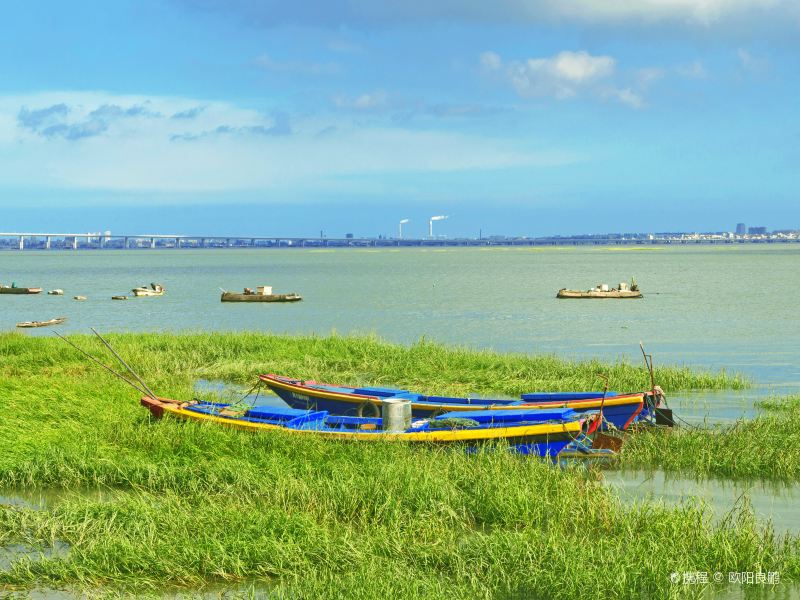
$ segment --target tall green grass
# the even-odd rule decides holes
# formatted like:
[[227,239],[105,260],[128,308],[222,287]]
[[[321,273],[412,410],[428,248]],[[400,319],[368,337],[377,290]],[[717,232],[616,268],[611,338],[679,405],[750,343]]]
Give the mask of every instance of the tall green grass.
[[631,467],[661,468],[665,470],[689,472],[699,476],[715,476],[745,478],[765,478],[798,481],[800,477],[800,397],[794,396],[781,399],[773,398],[760,404],[767,412],[749,420],[741,420],[730,426],[720,426],[713,428],[696,428],[685,426],[669,432],[646,431],[628,438],[621,459],[623,465]]
[[[302,337],[246,333],[199,333],[186,335],[164,334],[117,334],[108,336],[112,344],[151,380],[161,385],[179,376],[181,385],[198,377],[245,383],[253,382],[258,373],[267,372],[347,384],[389,384],[441,393],[494,393],[514,396],[536,390],[561,391],[603,389],[599,374],[607,376],[613,389],[627,392],[650,388],[650,379],[642,365],[624,362],[570,361],[551,355],[519,355],[450,347],[424,340],[410,346],[394,345],[373,337]],[[59,339],[32,338],[17,334],[0,334],[0,354],[4,359],[4,370],[10,374],[24,372],[32,365],[46,373],[75,373],[97,368]],[[723,371],[712,373],[692,370],[684,366],[662,366],[655,369],[655,381],[666,391],[700,389],[739,389],[749,384],[742,376]],[[72,336],[79,345],[93,347],[105,357],[96,339],[89,336]]]
[[[724,524],[712,526],[701,505],[667,508],[649,503],[626,507],[593,474],[580,466],[562,467],[490,448],[477,454],[408,445],[333,443],[282,434],[257,435],[171,420],[151,421],[134,391],[83,359],[60,341],[0,336],[0,392],[4,403],[0,422],[0,490],[49,488],[53,500],[42,509],[0,505],[0,547],[18,543],[44,549],[57,541],[69,544],[70,553],[39,560],[21,557],[0,573],[0,590],[75,586],[80,589],[130,590],[139,595],[177,586],[187,589],[260,580],[270,593],[289,598],[681,598],[701,595],[703,588],[672,585],[669,573],[688,571],[779,571],[784,579],[800,576],[800,547],[795,537],[779,537],[756,523],[746,507]],[[193,379],[200,377],[249,382],[255,372],[270,370],[326,379],[406,385],[445,392],[465,389],[513,394],[521,384],[530,390],[570,369],[560,361],[454,350],[424,343],[407,349],[368,339],[301,339],[243,335],[120,335],[110,340],[160,394],[189,398]],[[584,364],[566,387],[590,387],[594,366]],[[623,376],[637,376],[635,367],[616,367]],[[92,346],[90,338],[78,338],[79,345]]]

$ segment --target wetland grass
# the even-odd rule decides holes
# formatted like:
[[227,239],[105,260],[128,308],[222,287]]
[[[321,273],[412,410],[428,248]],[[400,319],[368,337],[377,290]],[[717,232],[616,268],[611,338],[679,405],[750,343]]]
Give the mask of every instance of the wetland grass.
[[[445,394],[493,393],[514,396],[536,390],[561,391],[600,389],[599,373],[608,377],[615,390],[628,391],[647,389],[651,383],[640,363],[563,360],[553,355],[519,355],[444,346],[424,339],[410,346],[391,344],[374,337],[306,337],[243,333],[198,333],[194,334],[119,334],[108,336],[116,348],[135,363],[136,367],[157,383],[177,377],[185,384],[188,378],[220,379],[232,383],[253,383],[257,373],[268,372],[346,384],[389,384]],[[29,368],[55,374],[93,368],[84,358],[57,339],[30,338],[20,334],[0,334],[0,353],[8,373],[24,372]],[[700,389],[742,389],[750,385],[741,375],[696,371],[684,366],[662,366],[655,369],[656,382],[667,392]],[[97,341],[87,336],[71,336],[80,346],[97,347]]]
[[701,476],[774,479],[795,481],[800,480],[800,396],[764,400],[758,405],[766,411],[752,419],[738,421],[731,426],[719,426],[712,428],[681,427],[669,432],[646,431],[628,438],[620,459],[623,466],[631,468],[658,468],[668,471],[679,471]]
[[[704,588],[672,585],[669,573],[688,571],[779,571],[784,581],[800,575],[800,547],[795,537],[780,537],[756,523],[746,506],[719,525],[713,525],[700,504],[669,508],[648,502],[627,507],[590,471],[578,466],[556,467],[546,462],[487,449],[476,454],[395,444],[335,444],[283,434],[255,435],[176,420],[151,421],[132,390],[78,356],[61,342],[13,335],[0,337],[0,391],[5,402],[0,424],[0,489],[47,488],[58,491],[45,506],[0,505],[0,546],[69,547],[66,553],[34,560],[22,557],[0,571],[0,591],[37,588],[126,589],[141,595],[176,586],[190,589],[258,580],[277,598],[681,598],[701,595]],[[557,376],[532,359],[433,347],[426,365],[424,343],[407,349],[368,339],[205,335],[110,335],[112,343],[160,394],[190,398],[192,382],[199,377],[246,383],[259,371],[269,370],[361,382],[415,385],[428,389],[454,391],[448,384],[510,395],[517,381],[497,381],[497,375],[541,383]],[[567,387],[589,387],[593,367],[586,367]],[[565,364],[547,357],[554,371],[569,370]],[[637,368],[617,367],[633,381]],[[87,348],[90,337],[74,340]]]

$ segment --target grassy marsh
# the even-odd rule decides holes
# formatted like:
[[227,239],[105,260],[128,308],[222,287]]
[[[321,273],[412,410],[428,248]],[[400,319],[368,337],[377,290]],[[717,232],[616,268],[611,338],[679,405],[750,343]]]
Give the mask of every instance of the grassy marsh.
[[683,471],[699,476],[750,478],[765,478],[800,481],[800,395],[762,401],[759,405],[765,412],[750,420],[741,420],[730,426],[719,426],[711,429],[682,427],[665,435],[660,432],[646,432],[629,438],[621,458],[622,464],[628,467],[660,468],[669,471]]
[[[0,420],[0,487],[6,489],[56,488],[64,494],[41,509],[0,504],[0,547],[18,544],[44,548],[57,542],[70,546],[67,554],[39,560],[19,559],[0,572],[0,591],[72,585],[85,588],[125,586],[140,593],[175,586],[197,587],[210,583],[264,580],[276,594],[302,598],[509,598],[518,597],[623,598],[700,596],[702,588],[671,585],[669,573],[688,571],[779,571],[784,579],[800,576],[800,543],[757,524],[746,505],[723,524],[712,526],[702,506],[625,505],[590,472],[580,467],[557,468],[544,462],[501,452],[466,453],[386,444],[335,444],[283,435],[255,435],[169,420],[151,422],[132,390],[91,364],[59,340],[0,335],[0,385],[5,409]],[[404,385],[446,393],[466,391],[514,395],[527,389],[594,387],[596,371],[609,372],[616,387],[644,388],[647,378],[637,365],[568,364],[551,357],[533,358],[451,349],[423,342],[407,349],[371,339],[297,338],[244,334],[150,335],[110,335],[113,344],[160,394],[189,398],[193,380],[204,377],[248,384],[255,373],[268,370],[322,379]],[[741,379],[725,375],[696,375],[685,369],[658,371],[663,386],[745,385]],[[79,346],[98,348],[89,337],[73,337]]]

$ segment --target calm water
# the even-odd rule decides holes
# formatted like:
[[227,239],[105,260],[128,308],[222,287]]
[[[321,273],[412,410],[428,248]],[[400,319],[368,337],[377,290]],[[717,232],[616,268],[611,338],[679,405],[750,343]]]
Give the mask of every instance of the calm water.
[[[254,330],[280,332],[374,333],[393,341],[410,343],[424,336],[444,342],[516,352],[553,352],[563,356],[640,359],[638,344],[642,339],[657,361],[739,370],[766,384],[800,387],[800,313],[796,301],[800,287],[800,247],[705,247],[671,248],[433,249],[175,250],[84,252],[0,252],[0,282],[65,290],[65,297],[0,295],[0,329],[13,330],[16,322],[67,316],[69,321],[59,329],[85,332],[90,325],[103,331],[214,330]],[[646,297],[640,301],[558,301],[554,297],[559,287],[586,288],[603,281],[612,284],[629,280],[635,275]],[[271,284],[277,292],[296,291],[304,296],[304,302],[284,305],[222,304],[219,287],[233,290]],[[112,301],[109,297],[150,282],[162,282],[168,290],[165,297]],[[26,332],[31,335],[53,335],[45,329]],[[87,302],[72,301],[74,295],[87,295]]]

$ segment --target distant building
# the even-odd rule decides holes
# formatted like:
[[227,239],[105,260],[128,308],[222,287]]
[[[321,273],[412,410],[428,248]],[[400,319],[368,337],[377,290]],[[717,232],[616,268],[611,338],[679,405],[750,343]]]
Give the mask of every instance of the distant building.
[[767,234],[767,228],[762,226],[758,226],[760,227],[749,227],[748,230],[748,234],[753,235],[763,235]]
[[747,231],[745,223],[737,223],[735,233],[738,235],[744,235]]

